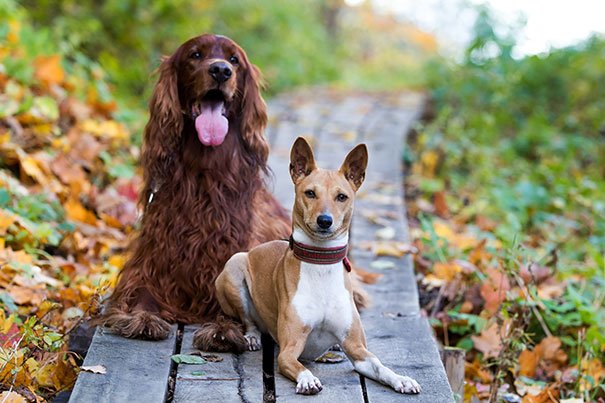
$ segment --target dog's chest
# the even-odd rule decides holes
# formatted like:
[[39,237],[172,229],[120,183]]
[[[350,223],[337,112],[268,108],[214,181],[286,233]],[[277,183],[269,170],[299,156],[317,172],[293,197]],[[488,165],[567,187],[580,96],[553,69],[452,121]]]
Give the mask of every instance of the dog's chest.
[[303,354],[303,358],[315,358],[320,355],[334,344],[343,340],[348,332],[352,323],[353,309],[350,295],[345,287],[344,280],[343,264],[339,263],[332,265],[318,265],[301,262],[299,282],[292,303],[301,321],[312,329]]

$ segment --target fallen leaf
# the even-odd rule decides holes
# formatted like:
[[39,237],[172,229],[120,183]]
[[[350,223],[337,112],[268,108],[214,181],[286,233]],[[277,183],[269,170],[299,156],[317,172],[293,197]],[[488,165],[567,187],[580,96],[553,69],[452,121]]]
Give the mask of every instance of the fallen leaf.
[[510,284],[506,275],[500,270],[493,268],[487,268],[486,273],[487,277],[481,286],[480,293],[485,302],[484,308],[488,313],[493,315],[499,309],[501,304],[506,298],[507,291],[510,290]]
[[391,227],[383,227],[375,232],[375,235],[377,239],[386,241],[391,240],[395,237],[396,233],[395,229]]
[[175,363],[180,364],[199,365],[208,363],[207,362],[207,361],[201,357],[196,355],[182,354],[176,354],[171,356],[171,358]]
[[446,281],[450,281],[454,279],[462,270],[461,266],[460,266],[454,262],[450,262],[444,263],[438,262],[433,265],[433,272],[436,277],[442,279]]
[[328,351],[320,357],[315,360],[315,362],[326,363],[331,363],[329,364],[342,362],[346,359],[345,358],[344,356],[335,352]]
[[522,399],[522,403],[544,403],[557,402],[558,400],[560,389],[560,385],[555,383],[548,386],[543,389],[537,394],[532,394],[528,392]]
[[62,83],[64,81],[65,75],[63,68],[61,66],[61,59],[59,55],[44,56],[40,55],[34,60],[35,74],[36,79],[47,85],[58,84]]
[[567,354],[561,348],[562,342],[558,337],[550,336],[543,339],[531,350],[526,349],[519,355],[519,375],[533,378],[538,374],[538,370],[545,376],[550,377],[567,362]]
[[379,270],[383,270],[392,269],[396,267],[395,263],[389,260],[383,259],[377,259],[379,260],[375,260],[370,263],[370,267],[373,269]]
[[24,287],[15,285],[10,287],[8,291],[15,303],[19,305],[39,305],[44,299],[44,294],[42,290],[36,288],[30,287]]
[[23,396],[13,391],[5,391],[1,393],[0,394],[0,402],[5,403],[25,403],[28,401]]
[[482,331],[478,336],[472,334],[471,338],[473,341],[475,349],[476,349],[484,354],[484,358],[497,357],[499,353],[502,348],[501,339],[500,328],[498,324],[494,323],[487,328]]
[[95,365],[91,366],[81,366],[80,368],[82,371],[89,372],[96,374],[106,374],[107,370],[105,369],[107,368],[102,365]]
[[433,203],[435,210],[436,214],[440,216],[445,218],[449,217],[450,213],[447,204],[444,191],[438,191],[433,194]]
[[519,357],[519,375],[530,377],[534,377],[537,366],[539,359],[538,355],[535,351],[531,351],[527,349],[522,351]]
[[95,225],[97,220],[95,215],[90,211],[85,208],[77,199],[71,197],[64,203],[64,207],[66,212],[67,217],[72,220],[77,221],[83,222],[91,225]]

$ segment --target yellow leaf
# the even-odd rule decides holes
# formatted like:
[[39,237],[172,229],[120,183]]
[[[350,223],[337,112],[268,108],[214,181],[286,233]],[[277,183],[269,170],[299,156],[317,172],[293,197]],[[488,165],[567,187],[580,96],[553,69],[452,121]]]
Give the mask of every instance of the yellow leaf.
[[9,211],[0,208],[0,234],[2,235],[6,234],[6,231],[16,220],[15,214]]
[[13,19],[8,22],[9,30],[9,31],[6,38],[8,43],[13,44],[17,44],[19,41],[19,36],[21,28],[21,23],[19,20]]
[[23,396],[13,391],[5,391],[1,393],[0,394],[0,402],[7,403],[25,403],[28,401]]
[[42,170],[39,164],[35,159],[30,156],[25,155],[20,158],[20,163],[23,170],[27,175],[35,180],[40,184],[46,184],[48,181],[47,177]]
[[40,305],[36,313],[36,316],[40,318],[47,314],[50,310],[54,309],[57,305],[56,303],[49,300],[44,300]]
[[80,123],[81,130],[90,133],[99,138],[105,138],[115,140],[128,140],[129,136],[129,133],[125,126],[113,120],[97,121],[90,119],[86,119]]
[[433,267],[433,271],[435,276],[446,281],[450,281],[454,279],[458,273],[462,272],[462,268],[456,263],[451,262],[449,263],[435,263]]
[[4,133],[0,134],[0,144],[5,144],[10,142],[11,138],[10,133],[9,131],[5,131]]
[[4,310],[0,310],[0,333],[3,334],[7,334],[7,333],[13,325],[15,317],[15,314],[10,315],[7,319],[5,316]]
[[122,255],[113,255],[108,259],[108,263],[118,269],[122,269],[124,265],[125,261],[125,257]]
[[47,85],[58,84],[63,83],[65,76],[65,74],[61,65],[61,60],[59,55],[54,55],[50,56],[38,56],[34,62],[36,79]]
[[433,177],[439,160],[439,155],[436,151],[432,150],[426,150],[421,155],[421,162],[423,169],[423,173],[428,177]]
[[95,225],[97,220],[95,215],[90,211],[85,208],[79,201],[72,197],[65,202],[64,207],[66,214],[69,219],[86,223],[91,225]]
[[417,248],[407,243],[395,241],[376,241],[372,242],[365,242],[362,246],[362,248],[367,249],[371,249],[374,255],[379,256],[384,256],[401,257],[407,254],[414,254],[418,252]]

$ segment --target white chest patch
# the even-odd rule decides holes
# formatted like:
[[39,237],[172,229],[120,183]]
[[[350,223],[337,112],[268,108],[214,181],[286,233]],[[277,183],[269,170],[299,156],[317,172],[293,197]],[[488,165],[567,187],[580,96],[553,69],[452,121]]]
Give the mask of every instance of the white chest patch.
[[305,262],[301,262],[299,283],[292,303],[301,321],[312,329],[301,357],[305,359],[314,359],[318,357],[333,345],[342,341],[347,334],[352,323],[353,313],[353,306],[349,293],[344,286],[344,268],[342,262],[331,265],[317,265]]

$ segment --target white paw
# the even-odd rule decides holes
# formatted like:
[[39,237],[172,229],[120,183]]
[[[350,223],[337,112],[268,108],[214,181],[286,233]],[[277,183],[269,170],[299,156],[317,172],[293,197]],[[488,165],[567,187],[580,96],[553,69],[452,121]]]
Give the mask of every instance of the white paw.
[[393,389],[400,393],[409,394],[416,394],[421,392],[421,388],[419,384],[413,379],[409,377],[405,376],[400,376],[398,375],[393,385]]
[[252,351],[256,351],[261,349],[261,338],[260,333],[253,332],[249,332],[244,335],[245,340],[246,338],[247,346],[248,350]]
[[319,393],[323,388],[319,379],[312,374],[309,370],[305,370],[298,375],[296,390],[297,394],[309,395],[313,395]]

